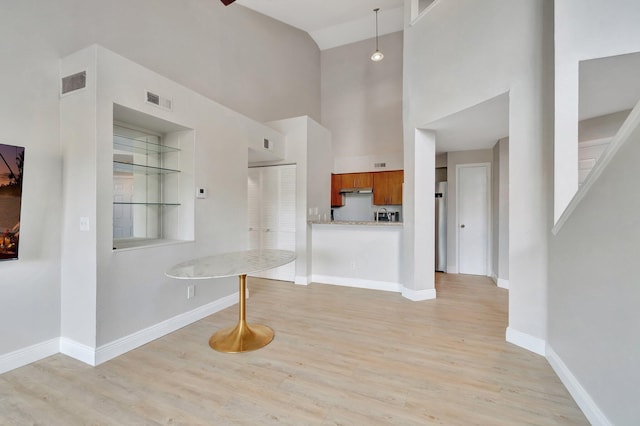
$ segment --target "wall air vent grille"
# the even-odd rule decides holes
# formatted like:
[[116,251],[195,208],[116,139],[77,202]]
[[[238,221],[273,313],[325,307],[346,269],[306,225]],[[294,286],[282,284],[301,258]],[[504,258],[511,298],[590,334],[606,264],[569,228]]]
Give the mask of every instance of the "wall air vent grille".
[[86,87],[86,70],[78,73],[61,78],[61,94],[63,95],[76,90],[82,89]]
[[167,110],[172,110],[172,100],[168,98],[163,97],[150,91],[146,91],[146,102]]
[[380,162],[378,163],[374,163],[374,168],[386,168],[386,162]]

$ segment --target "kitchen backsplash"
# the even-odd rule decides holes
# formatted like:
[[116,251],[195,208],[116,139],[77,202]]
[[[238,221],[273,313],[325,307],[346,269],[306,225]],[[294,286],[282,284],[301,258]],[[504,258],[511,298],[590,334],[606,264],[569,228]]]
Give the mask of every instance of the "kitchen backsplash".
[[373,205],[373,194],[367,194],[349,193],[344,195],[345,205],[338,208],[333,208],[333,219],[337,221],[375,221],[375,214],[378,209],[385,208],[390,212],[400,212],[400,222],[403,218],[402,211],[402,206],[397,205],[391,206],[379,206]]

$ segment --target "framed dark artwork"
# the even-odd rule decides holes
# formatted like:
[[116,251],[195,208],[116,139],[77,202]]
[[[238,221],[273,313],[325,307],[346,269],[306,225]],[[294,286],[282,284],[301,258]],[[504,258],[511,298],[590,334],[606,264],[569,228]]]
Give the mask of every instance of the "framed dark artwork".
[[20,235],[20,220],[24,158],[24,148],[10,145],[0,144],[0,260],[17,259]]

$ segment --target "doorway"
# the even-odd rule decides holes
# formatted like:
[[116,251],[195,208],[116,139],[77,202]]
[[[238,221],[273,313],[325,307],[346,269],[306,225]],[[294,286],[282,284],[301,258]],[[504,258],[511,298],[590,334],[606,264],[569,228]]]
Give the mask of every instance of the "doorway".
[[489,268],[490,226],[490,164],[486,163],[457,165],[456,169],[457,217],[456,226],[459,274],[488,275]]

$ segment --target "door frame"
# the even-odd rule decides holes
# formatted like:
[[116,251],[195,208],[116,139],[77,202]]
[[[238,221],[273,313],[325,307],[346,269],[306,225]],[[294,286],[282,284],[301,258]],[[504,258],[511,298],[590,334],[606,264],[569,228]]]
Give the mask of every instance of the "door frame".
[[486,276],[491,276],[492,256],[493,231],[492,220],[492,178],[492,170],[490,162],[475,163],[456,164],[456,210],[455,214],[456,218],[455,222],[456,254],[456,264],[458,273],[460,273],[460,198],[461,194],[460,189],[460,169],[474,167],[486,167],[487,173],[486,179],[487,187],[487,198],[486,202],[487,208],[487,238],[486,249],[487,253]]

